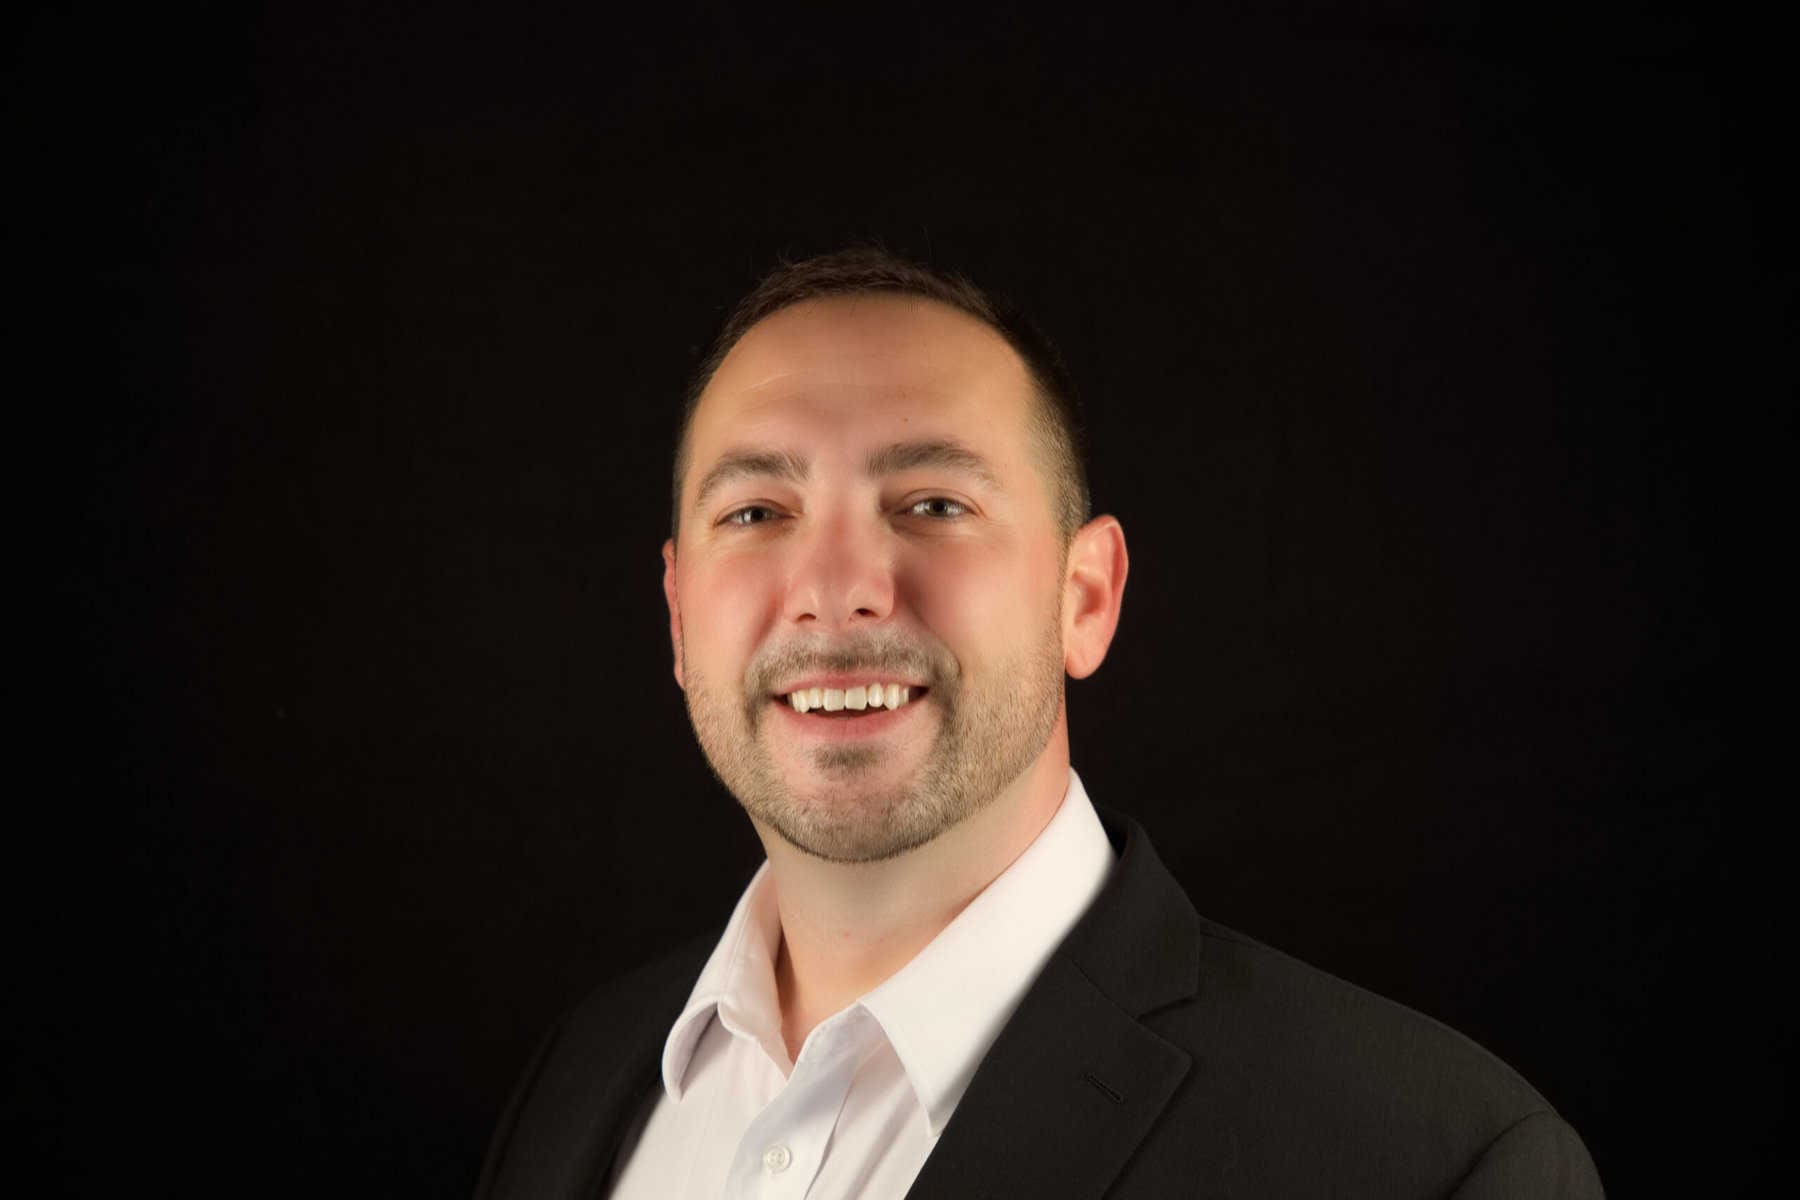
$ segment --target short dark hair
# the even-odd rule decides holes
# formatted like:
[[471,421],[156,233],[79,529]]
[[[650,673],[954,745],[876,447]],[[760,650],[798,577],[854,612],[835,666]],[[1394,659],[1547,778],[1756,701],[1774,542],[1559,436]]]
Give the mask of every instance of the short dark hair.
[[678,534],[681,514],[681,489],[688,466],[688,436],[701,395],[732,348],[760,321],[782,310],[809,300],[875,294],[914,296],[942,303],[977,319],[996,331],[1020,357],[1033,383],[1038,401],[1030,427],[1049,480],[1054,516],[1065,545],[1089,517],[1091,504],[1084,454],[1084,441],[1071,378],[1056,348],[1021,311],[958,273],[940,271],[894,254],[877,245],[863,244],[799,261],[783,261],[756,284],[730,312],[688,381],[673,463],[672,533]]

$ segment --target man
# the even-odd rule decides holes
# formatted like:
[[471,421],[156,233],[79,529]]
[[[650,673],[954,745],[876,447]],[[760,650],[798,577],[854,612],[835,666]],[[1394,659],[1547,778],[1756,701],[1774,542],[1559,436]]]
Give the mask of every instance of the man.
[[866,249],[782,267],[740,304],[694,382],[676,461],[674,535],[663,547],[674,671],[708,762],[746,811],[768,855],[723,932],[598,991],[545,1041],[496,1133],[479,1191],[483,1197],[732,1197],[1599,1196],[1599,1183],[1580,1139],[1522,1079],[1458,1034],[1200,919],[1135,822],[1095,808],[1070,766],[1063,683],[1100,667],[1119,619],[1129,557],[1118,520],[1092,518],[1064,380],[1053,352],[974,286]]

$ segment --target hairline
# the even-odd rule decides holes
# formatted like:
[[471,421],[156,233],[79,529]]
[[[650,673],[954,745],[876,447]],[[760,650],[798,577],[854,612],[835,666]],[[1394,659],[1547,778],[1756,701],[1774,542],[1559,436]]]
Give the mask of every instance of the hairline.
[[750,333],[774,316],[805,305],[854,300],[865,297],[890,297],[931,304],[975,321],[998,338],[1025,375],[1030,394],[1026,417],[1027,435],[1064,552],[1087,514],[1069,512],[1079,501],[1080,450],[1067,418],[1059,415],[1052,387],[999,323],[989,316],[948,299],[903,286],[872,286],[803,295],[763,312],[726,342],[714,345],[704,363],[705,373],[694,378],[685,398],[674,463],[675,502],[672,506],[671,542],[678,543],[685,481],[692,468],[691,438],[694,419],[709,387],[729,356]]

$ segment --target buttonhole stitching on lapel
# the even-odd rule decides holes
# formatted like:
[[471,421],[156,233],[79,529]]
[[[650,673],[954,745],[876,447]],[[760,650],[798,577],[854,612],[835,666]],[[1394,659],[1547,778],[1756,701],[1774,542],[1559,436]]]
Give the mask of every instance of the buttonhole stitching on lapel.
[[1119,1092],[1098,1078],[1091,1072],[1084,1071],[1083,1078],[1104,1095],[1115,1103],[1122,1103],[1124,1098]]

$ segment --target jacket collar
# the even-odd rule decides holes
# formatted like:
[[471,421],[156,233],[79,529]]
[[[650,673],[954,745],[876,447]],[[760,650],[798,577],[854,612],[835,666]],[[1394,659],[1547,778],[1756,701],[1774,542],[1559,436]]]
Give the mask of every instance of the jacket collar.
[[947,1128],[908,1195],[915,1197],[1019,1196],[1083,1198],[1101,1196],[1137,1148],[1193,1066],[1190,1056],[1146,1027],[1139,1018],[1197,994],[1199,982],[1200,924],[1198,915],[1135,821],[1102,808],[1101,819],[1120,854],[1119,864],[1098,899],[1050,961],[984,1060]]
[[1120,1008],[1138,1017],[1199,992],[1202,923],[1188,896],[1154,850],[1145,831],[1134,819],[1109,808],[1096,809],[1120,858],[1105,889],[1066,940],[1061,950]]

